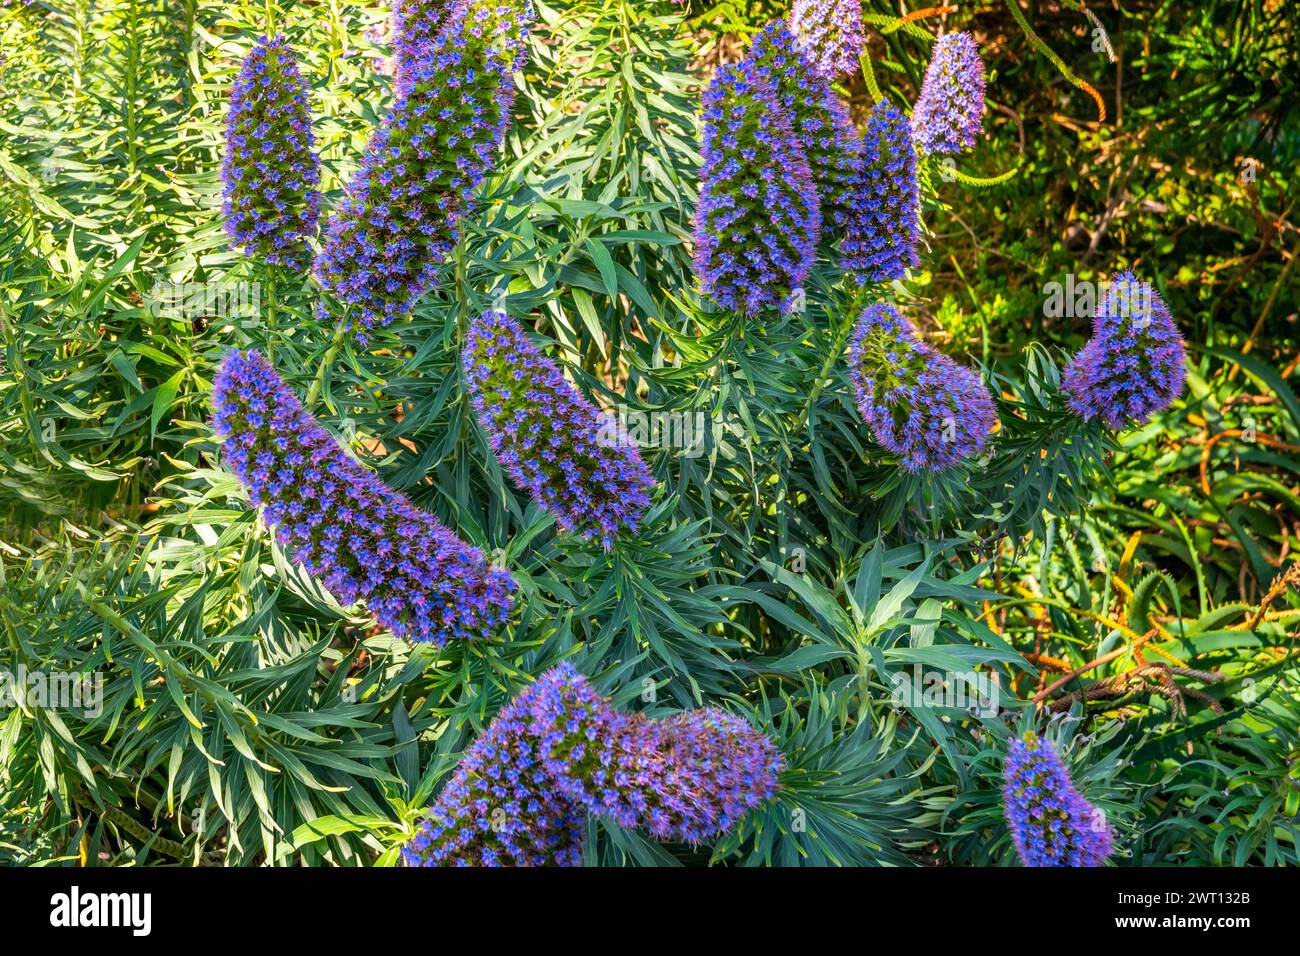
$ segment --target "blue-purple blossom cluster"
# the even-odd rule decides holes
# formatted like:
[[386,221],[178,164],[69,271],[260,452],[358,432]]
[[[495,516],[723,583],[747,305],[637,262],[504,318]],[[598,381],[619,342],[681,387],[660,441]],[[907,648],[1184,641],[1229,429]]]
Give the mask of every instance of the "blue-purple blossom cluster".
[[1086,420],[1097,417],[1110,429],[1120,430],[1131,424],[1140,424],[1171,405],[1181,393],[1185,378],[1185,347],[1177,326],[1164,302],[1149,283],[1140,282],[1130,271],[1113,275],[1100,298],[1093,320],[1093,336],[1064,369],[1061,386],[1071,410]]
[[433,286],[438,268],[454,250],[462,220],[504,134],[514,96],[513,74],[522,54],[522,36],[530,9],[518,4],[496,7],[478,0],[455,0],[443,14],[440,27],[430,40],[408,23],[400,28],[398,75],[394,105],[368,146],[363,162],[330,224],[325,244],[316,266],[321,283],[352,311],[360,338],[406,314],[418,298]]
[[273,264],[303,269],[310,260],[309,239],[314,235],[318,217],[319,160],[314,152],[307,92],[293,53],[284,36],[261,37],[246,56],[231,94],[223,168],[225,230],[247,254],[260,257]]
[[912,125],[917,147],[924,153],[953,155],[973,148],[981,130],[985,99],[985,70],[975,40],[970,33],[963,31],[938,36],[912,116]]
[[873,305],[865,308],[850,345],[850,373],[860,413],[880,445],[899,456],[906,470],[936,472],[947,469],[983,448],[997,416],[989,392],[979,375],[925,344],[891,305]]
[[529,492],[539,505],[555,516],[560,530],[598,539],[607,550],[621,529],[634,530],[650,502],[655,483],[636,446],[622,440],[615,418],[595,407],[565,378],[558,365],[540,352],[517,320],[501,311],[486,311],[470,326],[462,359],[468,390],[493,452],[513,481]]
[[1112,832],[1102,813],[1084,800],[1074,787],[1067,771],[1051,744],[1030,733],[1021,740],[1012,740],[1005,766],[1004,806],[1014,844],[1024,865],[1032,867],[1092,867],[1102,865],[1112,850]]
[[753,60],[719,69],[705,92],[702,128],[704,162],[694,228],[695,269],[704,291],[724,307],[753,314],[768,306],[784,304],[792,291],[799,288],[811,269],[821,225],[818,196],[807,157],[793,127],[793,119],[780,102],[774,79]]
[[392,41],[394,57],[395,73],[400,74],[403,64],[417,61],[423,52],[431,48],[442,25],[450,0],[396,0],[392,12]]
[[919,205],[915,149],[907,116],[882,99],[874,108],[862,141],[861,156],[852,188],[850,211],[840,244],[841,264],[861,284],[889,281],[905,277],[907,269],[918,265]]
[[790,27],[797,40],[798,49],[809,57],[820,74],[829,81],[858,69],[860,55],[866,43],[861,14],[861,0],[794,0],[790,14]]
[[511,866],[580,865],[587,814],[604,816],[624,826],[644,828],[657,839],[699,844],[729,830],[747,812],[776,794],[783,759],[772,741],[735,715],[713,708],[680,713],[661,721],[614,710],[570,664],[562,664],[549,671],[504,708],[486,732],[468,749],[454,776],[403,853],[407,865]]
[[400,638],[440,644],[449,639],[485,637],[508,617],[515,583],[506,571],[487,565],[482,552],[460,540],[432,516],[415,508],[408,499],[384,485],[375,475],[347,454],[304,408],[260,353],[232,351],[224,358],[212,387],[216,430],[225,440],[222,459],[248,490],[253,504],[261,508],[281,547],[346,603],[363,600],[374,617]]
[[856,132],[843,105],[833,92],[828,81],[817,72],[808,58],[796,48],[795,38],[784,22],[775,21],[755,37],[747,59],[773,82],[779,103],[791,117],[793,131],[806,156],[820,203],[823,230],[842,229],[850,219],[851,192],[857,166],[859,147]]

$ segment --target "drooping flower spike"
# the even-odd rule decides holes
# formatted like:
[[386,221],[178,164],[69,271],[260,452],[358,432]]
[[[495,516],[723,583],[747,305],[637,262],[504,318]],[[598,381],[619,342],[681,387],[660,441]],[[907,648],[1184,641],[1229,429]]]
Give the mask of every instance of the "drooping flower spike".
[[1149,283],[1140,282],[1130,271],[1114,274],[1100,297],[1094,316],[1092,337],[1074,357],[1062,374],[1062,389],[1072,410],[1085,420],[1097,417],[1112,431],[1143,423],[1170,406],[1181,393],[1185,379],[1185,347],[1177,326],[1164,302]]
[[650,503],[655,482],[634,444],[623,442],[615,419],[592,404],[565,378],[558,365],[540,352],[517,320],[502,311],[487,311],[470,325],[462,361],[469,392],[482,427],[502,468],[546,510],[555,516],[560,530],[598,540],[608,550],[621,530],[633,531]]
[[871,305],[862,313],[850,347],[850,374],[860,412],[879,445],[900,456],[902,466],[911,472],[940,472],[981,451],[997,417],[990,394],[979,375],[923,343],[909,323],[890,305]]
[[223,167],[225,230],[244,252],[277,265],[303,269],[310,261],[309,238],[315,234],[318,215],[319,161],[314,151],[307,92],[293,53],[284,36],[261,37],[246,56],[231,94]]
[[1065,767],[1051,744],[1031,733],[1011,743],[1005,766],[1004,806],[1015,847],[1024,865],[1032,867],[1093,867],[1102,865],[1112,851],[1112,831],[1103,814],[1087,802],[1076,790]]
[[705,93],[702,126],[704,164],[694,228],[695,268],[704,292],[725,308],[753,314],[767,307],[785,304],[793,291],[799,288],[811,269],[821,226],[818,196],[805,151],[794,131],[792,116],[781,106],[774,81],[752,61],[719,69]]
[[891,281],[905,277],[907,269],[918,266],[919,206],[915,150],[907,117],[882,99],[873,110],[862,142],[861,157],[853,184],[848,218],[840,246],[842,266],[861,284]]
[[223,461],[245,486],[254,505],[261,508],[281,547],[346,603],[363,601],[377,620],[400,638],[442,644],[449,639],[486,637],[507,618],[515,585],[508,573],[487,563],[481,551],[463,541],[347,454],[305,409],[260,353],[232,351],[224,358],[212,387],[216,432],[225,438]]
[[746,61],[762,73],[775,85],[778,100],[792,118],[794,135],[804,150],[819,198],[823,231],[840,230],[850,218],[851,191],[860,149],[856,132],[843,105],[833,91],[828,81],[818,73],[809,57],[797,49],[795,39],[784,22],[776,21],[755,37]]
[[407,865],[509,866],[580,865],[586,816],[602,815],[624,826],[645,828],[656,838],[691,843],[706,841],[729,830],[745,813],[776,794],[783,759],[772,741],[732,714],[713,708],[680,713],[660,721],[614,710],[570,664],[562,664],[547,672],[503,709],[485,733],[470,746],[451,780],[403,853]]
[[438,269],[455,248],[461,223],[503,137],[514,95],[513,72],[522,50],[523,16],[518,7],[494,7],[472,0],[455,0],[446,10],[436,35],[426,43],[408,33],[412,47],[402,47],[394,105],[368,146],[363,162],[328,228],[328,235],[315,267],[323,286],[351,309],[359,338],[405,315],[419,297],[433,287]]
[[798,48],[810,58],[821,75],[829,81],[859,69],[859,57],[866,43],[861,14],[861,0],[794,0],[790,14],[790,28],[795,37]]
[[981,130],[985,99],[985,70],[975,40],[970,33],[963,31],[937,37],[912,117],[912,127],[918,149],[927,154],[954,155],[973,148]]

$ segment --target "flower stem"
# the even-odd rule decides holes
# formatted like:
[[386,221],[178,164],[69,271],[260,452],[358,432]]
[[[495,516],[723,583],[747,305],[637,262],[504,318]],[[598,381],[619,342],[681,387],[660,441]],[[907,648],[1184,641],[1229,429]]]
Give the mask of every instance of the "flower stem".
[[338,323],[333,337],[305,399],[304,406],[310,410],[314,405],[321,391],[324,382],[340,349],[348,327],[347,321]]

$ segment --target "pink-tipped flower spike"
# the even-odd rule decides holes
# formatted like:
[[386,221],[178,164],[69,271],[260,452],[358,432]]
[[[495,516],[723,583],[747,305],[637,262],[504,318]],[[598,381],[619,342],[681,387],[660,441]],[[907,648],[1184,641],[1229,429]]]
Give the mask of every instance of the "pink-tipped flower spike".
[[559,529],[599,541],[607,551],[620,531],[634,531],[650,504],[655,483],[636,446],[620,440],[616,420],[586,399],[564,376],[558,365],[546,356],[530,341],[520,322],[502,311],[486,311],[472,324],[467,334],[463,363],[469,393],[494,455],[512,479],[558,520]]
[[929,347],[891,305],[873,305],[864,309],[850,347],[850,374],[860,412],[880,445],[899,456],[904,469],[914,472],[940,472],[981,451],[995,422],[996,412],[987,387],[976,373]]
[[400,638],[441,645],[450,639],[484,638],[507,619],[516,584],[506,571],[490,566],[480,550],[464,542],[432,516],[420,510],[345,452],[306,410],[261,354],[232,351],[224,358],[214,382],[215,430],[224,438],[223,461],[245,486],[254,505],[261,508],[281,547],[346,603],[363,601],[376,619]]
[[1112,831],[1103,814],[1087,802],[1076,790],[1066,769],[1052,745],[1032,734],[1011,742],[1005,765],[1004,807],[1016,850],[1025,867],[1101,867],[1112,850]]
[[403,853],[408,866],[575,866],[581,863],[586,818],[590,814],[605,817],[627,827],[644,828],[657,838],[696,844],[724,834],[747,812],[775,796],[784,759],[772,741],[736,716],[714,708],[683,712],[661,721],[614,710],[570,664],[562,664],[549,671],[504,708],[485,733],[468,749],[454,776]]
[[789,17],[790,27],[799,49],[811,59],[819,73],[827,80],[834,80],[859,69],[859,58],[866,42],[861,13],[861,0],[794,0]]
[[704,96],[701,186],[694,227],[695,269],[704,292],[724,307],[753,315],[768,307],[783,307],[811,271],[821,227],[819,199],[804,147],[796,135],[792,117],[781,103],[772,77],[752,61],[719,69]]
[[245,58],[232,92],[222,167],[225,230],[244,252],[276,265],[303,269],[310,261],[309,239],[315,234],[318,214],[319,161],[314,151],[306,87],[300,75],[292,49],[282,36],[260,38]]
[[912,116],[912,126],[918,150],[928,154],[953,155],[973,148],[981,130],[985,99],[985,69],[972,34],[963,31],[940,36],[935,42],[933,51]]
[[1108,428],[1118,431],[1130,425],[1140,425],[1170,406],[1182,392],[1185,379],[1185,347],[1177,326],[1164,302],[1149,283],[1140,282],[1130,271],[1113,275],[1099,301],[1093,320],[1093,337],[1074,357],[1062,374],[1062,388],[1070,408],[1083,419],[1099,418]]
[[850,195],[849,213],[840,246],[842,267],[860,284],[885,282],[904,278],[908,269],[918,266],[919,220],[919,197],[916,156],[907,117],[882,99],[873,110],[863,137],[861,155]]

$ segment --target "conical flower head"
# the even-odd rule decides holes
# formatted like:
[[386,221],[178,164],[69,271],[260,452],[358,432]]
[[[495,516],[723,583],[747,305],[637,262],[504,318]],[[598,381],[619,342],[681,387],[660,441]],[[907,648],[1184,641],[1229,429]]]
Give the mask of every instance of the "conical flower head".
[[859,57],[866,43],[861,14],[861,0],[794,0],[790,14],[790,28],[794,35],[799,49],[811,59],[819,73],[830,81],[859,69]]
[[518,321],[504,312],[490,311],[483,313],[469,328],[463,359],[468,390],[490,446],[504,470],[545,509],[556,517],[559,529],[599,540],[607,550],[620,530],[634,530],[650,502],[655,483],[635,446],[621,441],[617,421],[585,399],[565,377],[557,364],[545,356],[530,340]]
[[323,285],[354,312],[359,338],[407,314],[417,299],[434,285],[438,267],[448,258],[458,239],[459,227],[503,137],[513,99],[514,43],[521,27],[511,20],[509,30],[495,10],[469,0],[456,0],[447,8],[434,39],[402,54],[394,106],[370,142],[362,164],[328,228],[328,236],[315,268]]
[[937,37],[912,118],[912,125],[918,150],[926,153],[954,155],[973,148],[981,131],[985,89],[985,70],[975,40],[970,33],[962,31]]
[[[399,82],[406,65],[416,63],[432,49],[442,28],[445,16],[455,0],[396,0],[393,9],[393,37],[394,61]],[[516,70],[522,66],[523,42],[527,34],[527,27],[534,15],[532,0],[472,0],[479,7],[475,14],[475,21],[492,29],[499,37],[498,51],[511,59]]]
[[485,637],[507,618],[515,585],[506,571],[488,565],[481,551],[460,540],[443,525],[386,485],[352,457],[312,418],[260,354],[231,351],[223,361],[214,382],[215,431],[225,438],[223,461],[245,486],[254,505],[261,508],[281,547],[346,603],[363,601],[376,619],[400,638],[443,644],[447,639]]
[[799,288],[811,269],[821,225],[818,196],[804,149],[794,132],[792,116],[781,106],[773,80],[751,62],[719,69],[704,95],[703,128],[703,169],[694,229],[695,265],[703,290],[722,306],[752,314],[772,305],[783,305],[794,290]]
[[919,192],[917,182],[916,157],[908,118],[883,99],[874,108],[863,137],[861,156],[852,187],[849,217],[841,241],[841,264],[861,285],[905,278],[907,269],[918,265],[917,247],[919,239]]
[[454,776],[403,853],[408,865],[517,866],[580,865],[586,817],[591,813],[612,819],[624,826],[646,828],[654,837],[693,843],[711,839],[732,828],[744,813],[773,797],[783,761],[773,742],[733,715],[714,709],[684,712],[662,721],[614,710],[570,664],[560,664],[519,695],[468,750]]
[[1098,416],[1109,429],[1120,430],[1131,424],[1141,424],[1170,406],[1181,393],[1185,378],[1185,346],[1167,306],[1149,283],[1140,282],[1130,271],[1113,275],[1101,295],[1094,317],[1092,338],[1074,357],[1062,374],[1062,388],[1070,408],[1085,420]]
[[983,448],[995,420],[995,410],[987,388],[976,373],[939,353],[919,339],[914,329],[889,305],[872,305],[864,309],[850,346],[850,372],[860,413],[880,445],[900,456],[902,465],[910,471],[941,472]]
[[1112,851],[1112,832],[1103,814],[1087,802],[1074,787],[1069,775],[1052,745],[1031,733],[1011,743],[1005,766],[1004,806],[1014,844],[1024,865],[1032,867],[1090,867],[1102,865]]
[[775,87],[778,101],[792,119],[793,131],[806,156],[819,199],[823,226],[838,230],[847,224],[850,214],[850,196],[860,148],[854,128],[844,107],[825,78],[818,73],[809,57],[797,49],[795,39],[783,21],[771,24],[755,37],[746,62],[769,79]]
[[246,254],[260,257],[273,264],[302,268],[310,261],[309,238],[315,234],[318,212],[319,161],[314,151],[307,92],[291,48],[282,36],[260,38],[245,58],[231,94],[223,167],[225,230]]

